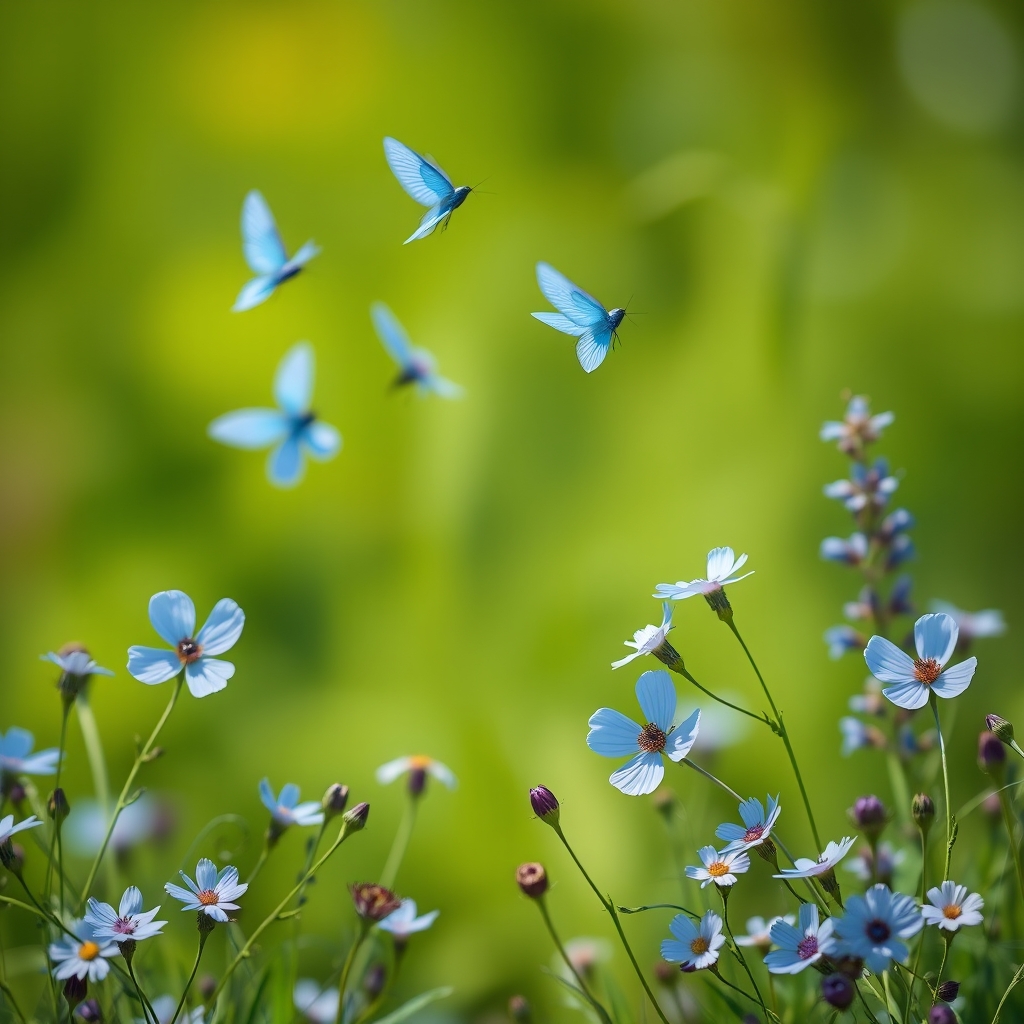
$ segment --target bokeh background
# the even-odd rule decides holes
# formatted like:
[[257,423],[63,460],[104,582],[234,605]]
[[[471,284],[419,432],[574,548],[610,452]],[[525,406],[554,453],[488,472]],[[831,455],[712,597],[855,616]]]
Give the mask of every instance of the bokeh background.
[[[594,876],[624,904],[676,896],[666,835],[649,801],[622,797],[585,743],[587,716],[606,703],[632,713],[635,670],[609,671],[633,630],[659,617],[653,584],[702,574],[705,551],[722,543],[750,553],[755,575],[732,591],[737,617],[788,715],[825,834],[841,836],[854,796],[886,785],[883,762],[866,753],[841,762],[837,721],[865,675],[858,657],[830,663],[821,635],[856,591],[855,579],[817,556],[821,536],[849,532],[845,513],[820,492],[846,465],[816,434],[822,420],[840,416],[847,387],[898,415],[881,448],[903,474],[898,500],[918,516],[915,596],[1004,609],[1011,631],[987,645],[951,736],[955,803],[982,789],[973,747],[983,712],[1019,715],[1024,603],[1020,593],[1024,353],[1024,14],[1011,2],[744,3],[727,0],[298,3],[6,4],[0,12],[0,575],[0,726],[28,726],[43,746],[57,743],[59,704],[40,653],[76,638],[118,674],[95,684],[93,700],[115,785],[168,697],[126,675],[126,647],[156,641],[145,612],[153,591],[181,587],[204,614],[220,596],[235,597],[248,616],[229,689],[200,703],[183,698],[143,783],[174,802],[177,830],[145,864],[151,890],[172,874],[206,821],[230,811],[249,819],[251,838],[223,837],[244,871],[255,860],[264,823],[256,783],[295,781],[313,798],[336,779],[373,805],[369,828],[327,870],[302,927],[328,944],[352,926],[342,884],[379,873],[403,805],[402,787],[379,788],[373,769],[400,753],[429,752],[455,769],[458,791],[430,790],[398,887],[442,916],[410,957],[402,991],[448,982],[458,990],[438,1019],[487,1020],[518,990],[559,1017],[540,920],[512,882],[517,862],[542,858],[558,883],[551,905],[564,935],[609,934],[598,907],[526,800],[527,787],[544,781],[563,799],[565,826]],[[289,493],[268,486],[261,455],[220,448],[204,436],[207,422],[233,407],[268,403],[275,364],[298,338],[317,349],[316,410],[344,433],[344,451]],[[534,321],[536,260],[547,259],[609,304],[631,304],[620,346],[592,376],[579,370],[569,340]],[[245,192],[261,188],[291,250],[312,236],[324,252],[262,307],[241,315],[228,310],[245,279],[237,221]],[[386,133],[434,155],[459,183],[482,184],[442,234],[403,248],[421,213],[387,171],[380,143]],[[468,395],[456,404],[388,392],[393,369],[370,328],[368,305],[382,298]],[[700,600],[678,608],[676,642],[695,675],[756,704],[755,683],[726,631]],[[788,836],[812,853],[781,746],[769,735],[747,735],[714,756],[718,771],[744,793],[782,790]],[[690,774],[670,779],[694,823],[687,845],[700,846],[731,809]],[[265,911],[295,875],[302,840],[289,834],[246,903]],[[629,922],[642,962],[653,963],[667,914]],[[72,805],[89,791],[81,738],[72,725],[68,759]],[[183,964],[193,948],[190,922],[171,917]],[[306,973],[325,975],[330,953],[311,947]],[[772,910],[751,893],[739,911]],[[9,945],[32,936],[9,922]]]

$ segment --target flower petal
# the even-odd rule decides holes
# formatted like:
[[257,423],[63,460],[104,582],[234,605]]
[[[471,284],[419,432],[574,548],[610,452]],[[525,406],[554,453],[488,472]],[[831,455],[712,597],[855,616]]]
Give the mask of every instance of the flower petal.
[[676,692],[668,673],[663,670],[645,671],[639,678],[635,689],[636,695],[647,722],[653,722],[658,728],[667,733],[671,727],[676,708]]
[[276,811],[278,803],[276,799],[270,784],[269,779],[265,777],[259,782],[259,793],[261,801],[265,808],[272,813]]
[[931,689],[939,696],[945,698],[955,697],[966,690],[972,679],[977,666],[977,660],[974,656],[943,671],[932,685]]
[[217,602],[195,640],[201,644],[205,655],[219,655],[230,649],[240,637],[245,621],[244,613],[233,600],[225,598]]
[[910,710],[916,710],[928,703],[929,688],[917,680],[910,680],[891,687],[884,688],[882,692],[885,697],[899,707]]
[[319,461],[325,461],[334,457],[342,446],[342,438],[337,429],[330,425],[319,421],[313,421],[302,432],[301,439],[310,455]]
[[914,628],[915,644],[920,659],[934,659],[944,666],[955,649],[959,632],[956,622],[951,616],[941,612],[922,615],[917,621]]
[[282,806],[288,809],[294,809],[299,802],[300,794],[300,790],[298,786],[293,783],[288,783],[283,786],[278,797],[278,803]]
[[407,755],[393,760],[379,767],[376,772],[376,779],[379,784],[386,785],[394,781],[411,768],[411,760]]
[[668,735],[665,751],[666,756],[674,762],[678,762],[687,756],[696,741],[698,735],[701,713],[700,709],[697,709]]
[[742,565],[746,560],[746,554],[737,562],[732,547],[718,547],[709,552],[707,558],[707,581],[722,581],[735,569]]
[[137,914],[141,911],[143,903],[143,898],[140,890],[134,886],[130,886],[124,893],[121,899],[118,912],[118,916],[124,918]]
[[298,435],[293,434],[271,451],[267,464],[267,475],[273,485],[285,488],[296,486],[302,479],[304,472],[304,461]]
[[186,680],[190,691],[194,697],[199,698],[224,689],[236,670],[232,663],[213,658],[204,657],[186,667]]
[[169,590],[152,595],[149,604],[149,615],[151,623],[158,634],[170,645],[174,648],[182,639],[193,638],[195,629],[195,607],[188,595],[178,590]]
[[870,671],[880,681],[894,683],[917,681],[914,672],[914,661],[891,641],[876,635],[871,637],[864,652],[865,660]]
[[448,766],[432,758],[426,769],[428,774],[439,781],[450,790],[456,789],[458,784],[456,776]]
[[639,751],[638,738],[642,730],[640,726],[617,711],[607,708],[601,708],[591,716],[589,721],[590,731],[587,737],[587,744],[594,752],[607,757],[620,757],[633,755]]
[[664,775],[664,765],[659,754],[641,752],[612,774],[609,780],[611,784],[625,794],[633,796],[646,795],[656,790]]
[[181,663],[175,652],[151,647],[133,646],[128,651],[129,657],[127,668],[130,674],[139,681],[151,685],[163,683],[175,677],[181,669]]

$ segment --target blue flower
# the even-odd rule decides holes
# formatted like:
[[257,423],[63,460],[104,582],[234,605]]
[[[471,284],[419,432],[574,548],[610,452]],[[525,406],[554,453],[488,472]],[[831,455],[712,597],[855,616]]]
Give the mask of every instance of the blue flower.
[[109,972],[110,966],[107,960],[119,954],[119,947],[112,942],[108,942],[95,935],[93,928],[85,919],[68,921],[67,927],[70,934],[49,945],[48,950],[49,958],[56,963],[52,973],[57,980],[64,980],[74,977],[92,982],[102,981]]
[[[633,648],[633,652],[621,659],[612,663],[611,668],[616,669],[622,667],[639,657],[652,654],[657,654],[666,644],[667,634],[672,630],[672,611],[670,605],[666,600],[663,604],[663,620],[660,627],[649,624],[643,628],[634,632],[634,639],[630,641],[624,641],[624,645]],[[668,660],[667,657],[660,660]]]
[[228,865],[218,873],[214,863],[204,857],[197,863],[195,882],[182,871],[178,871],[189,889],[170,883],[165,884],[165,891],[174,898],[184,903],[183,911],[196,910],[219,922],[228,922],[227,911],[240,909],[233,901],[245,893],[248,887],[247,883],[239,884],[237,868]]
[[847,900],[844,916],[834,919],[834,934],[823,944],[826,955],[849,956],[861,959],[871,972],[880,973],[889,968],[891,961],[904,962],[909,952],[904,940],[914,936],[923,926],[924,920],[914,900],[905,894],[893,893],[885,884],[875,884],[863,896],[855,895]]
[[139,681],[151,685],[167,682],[183,670],[190,692],[198,698],[224,689],[235,670],[233,664],[211,657],[228,651],[239,640],[244,624],[244,613],[232,599],[221,599],[214,607],[199,634],[195,633],[196,616],[193,601],[181,591],[171,590],[156,594],[149,601],[149,616],[154,629],[174,650],[167,650],[136,645],[129,649],[128,671]]
[[741,576],[735,575],[746,562],[748,557],[745,553],[736,558],[732,547],[718,547],[709,552],[707,558],[707,578],[700,578],[690,581],[679,581],[675,584],[658,584],[654,597],[681,600],[700,594],[706,597],[753,574],[749,572]]
[[909,511],[903,508],[898,508],[885,517],[879,527],[879,534],[884,540],[889,541],[897,535],[905,532],[915,525],[914,517]]
[[417,903],[411,899],[403,899],[399,907],[378,923],[378,927],[393,934],[397,939],[405,939],[411,934],[429,929],[437,918],[440,912],[436,910],[417,916]]
[[296,981],[293,991],[293,1002],[296,1009],[313,1024],[333,1024],[337,1017],[340,997],[338,988],[322,985],[313,979],[303,978]]
[[680,963],[684,970],[698,970],[711,967],[719,958],[719,951],[725,943],[722,918],[713,911],[708,910],[696,925],[684,914],[677,914],[670,923],[669,928],[675,939],[662,940],[661,953],[663,959],[671,963]]
[[864,642],[864,637],[850,626],[844,625],[837,625],[825,631],[824,640],[828,646],[830,659],[837,660],[850,650],[857,649],[862,649]]
[[737,875],[749,871],[750,861],[748,854],[740,849],[718,852],[714,846],[708,845],[697,851],[703,866],[687,866],[685,870],[686,877],[700,881],[702,889],[713,883],[720,887],[733,886],[738,880]]
[[676,762],[685,758],[696,740],[701,712],[695,711],[677,727],[673,727],[677,701],[676,693],[667,672],[659,670],[642,673],[636,685],[636,695],[647,722],[641,726],[617,711],[602,707],[590,717],[587,744],[594,752],[607,757],[630,757],[629,761],[610,775],[611,784],[627,795],[643,795],[655,791],[664,776],[663,755]]
[[859,512],[870,504],[877,508],[883,508],[889,497],[898,488],[899,480],[890,474],[887,460],[880,458],[870,468],[862,463],[853,463],[850,479],[841,479],[825,486],[824,493],[827,497],[841,500],[849,511]]
[[812,903],[803,903],[799,911],[799,927],[780,919],[774,922],[770,931],[771,941],[780,948],[767,954],[763,963],[772,974],[796,974],[820,960],[823,955],[822,947],[831,940],[833,929],[833,920],[829,918],[819,925],[818,907]]
[[58,748],[51,748],[31,754],[34,738],[32,733],[17,727],[11,727],[6,734],[0,733],[0,773],[16,776],[21,775],[50,775],[55,774],[60,755]]
[[427,755],[411,755],[397,758],[382,765],[376,771],[376,781],[382,785],[387,785],[406,773],[417,773],[429,775],[439,781],[451,791],[457,787],[457,778],[447,765]]
[[883,695],[899,707],[910,710],[921,708],[928,702],[931,693],[946,698],[956,697],[970,685],[978,660],[972,657],[948,669],[943,669],[955,650],[959,632],[953,617],[943,613],[921,615],[914,627],[915,644],[918,658],[913,659],[890,641],[877,635],[870,639],[863,654],[869,669],[880,682],[895,684],[883,689]]
[[91,897],[88,901],[88,908],[84,920],[93,930],[96,941],[111,941],[119,943],[130,940],[139,941],[161,934],[165,921],[153,921],[160,909],[159,905],[150,911],[142,911],[143,898],[139,888],[131,886],[124,892],[117,911],[109,904],[102,903]]
[[835,866],[844,858],[856,841],[854,837],[844,837],[839,843],[829,841],[824,851],[816,861],[809,858],[797,858],[793,868],[783,869],[773,878],[784,879],[807,878],[824,876],[834,871]]
[[847,540],[837,537],[827,537],[820,544],[820,557],[826,560],[840,562],[855,566],[860,564],[866,557],[868,552],[868,541],[864,534],[857,532],[850,536]]
[[3,817],[0,821],[0,847],[8,843],[14,835],[24,830],[40,826],[44,823],[41,820],[37,819],[35,815],[31,815],[17,824],[14,824],[14,815],[10,814]]
[[716,829],[716,837],[728,842],[722,853],[728,853],[738,850],[749,850],[764,843],[768,840],[781,812],[778,796],[774,799],[767,795],[765,807],[757,798],[750,798],[739,803],[739,812],[743,822],[742,826],[732,823],[724,823]]
[[965,648],[975,639],[999,636],[1006,632],[1006,625],[1001,611],[994,609],[988,609],[973,613],[965,611],[945,601],[935,600],[929,603],[932,611],[944,613],[953,618],[959,630],[958,644],[961,649]]
[[83,680],[92,675],[114,676],[114,672],[100,666],[94,661],[86,650],[76,647],[64,648],[60,653],[50,652],[40,656],[40,660],[48,661],[58,666],[67,675],[78,677]]
[[915,556],[915,547],[911,538],[905,534],[897,534],[889,544],[885,562],[885,568],[887,572],[891,572]]
[[299,804],[300,788],[292,783],[285,784],[276,798],[268,780],[264,778],[259,785],[259,792],[262,803],[270,812],[275,823],[282,829],[294,824],[301,826],[321,825],[324,820],[323,808],[319,800]]
[[844,716],[839,723],[840,730],[843,736],[842,751],[842,756],[848,756],[856,750],[868,747],[884,745],[884,738],[881,738],[878,730],[867,726],[858,719],[851,716]]
[[828,421],[823,424],[819,435],[822,441],[836,440],[840,451],[859,458],[865,445],[876,441],[881,437],[882,431],[894,421],[894,413],[887,412],[871,416],[869,402],[867,396],[853,396],[849,401],[843,421]]

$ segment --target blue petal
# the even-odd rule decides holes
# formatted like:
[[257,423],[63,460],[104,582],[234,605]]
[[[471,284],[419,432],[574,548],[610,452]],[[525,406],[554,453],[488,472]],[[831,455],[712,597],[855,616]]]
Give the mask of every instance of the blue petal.
[[865,660],[870,671],[880,681],[894,683],[917,681],[914,672],[914,664],[912,659],[889,640],[876,635],[871,637],[864,652]]
[[176,646],[182,639],[193,638],[195,629],[195,607],[189,596],[178,590],[170,590],[154,594],[149,603],[149,615],[151,623],[158,634],[171,646]]
[[264,448],[280,440],[288,434],[290,427],[290,419],[278,410],[253,408],[238,410],[221,416],[210,423],[207,429],[208,436],[223,444],[242,449],[249,450]]
[[279,281],[275,274],[270,276],[260,276],[252,279],[244,285],[232,307],[232,311],[246,311],[264,302],[275,290]]
[[597,330],[589,330],[579,337],[576,347],[576,354],[582,368],[589,373],[594,371],[604,360],[610,348],[612,333],[610,329],[601,329]]
[[195,880],[199,891],[214,890],[218,877],[217,869],[212,861],[206,858],[202,858],[197,865]]
[[945,665],[955,649],[958,637],[958,628],[955,621],[951,616],[941,612],[925,614],[918,619],[914,626],[915,644],[920,659],[934,659],[941,665]]
[[646,795],[656,790],[664,775],[664,766],[660,755],[656,753],[648,753],[640,752],[612,774],[609,780],[611,784],[625,794],[633,796]]
[[309,453],[312,457],[320,461],[325,461],[334,457],[341,448],[342,442],[340,433],[332,426],[317,420],[307,425],[302,432],[301,439]]
[[639,678],[635,689],[636,695],[647,722],[653,722],[658,728],[667,733],[671,727],[676,708],[676,693],[668,673],[663,670],[645,671]]
[[271,452],[267,465],[267,475],[272,483],[280,487],[294,487],[301,481],[304,471],[304,462],[301,449],[299,435],[292,435]]
[[688,755],[697,738],[701,714],[701,710],[697,709],[668,735],[665,753],[673,762],[678,762]]
[[589,327],[576,324],[566,316],[560,313],[532,312],[531,316],[543,323],[565,334],[579,337],[587,331]]
[[371,307],[371,318],[378,337],[396,364],[404,371],[409,369],[413,362],[413,351],[411,342],[403,326],[387,305],[381,302],[374,302]]
[[186,681],[193,696],[199,698],[221,690],[225,688],[228,680],[233,676],[235,669],[233,664],[213,658],[204,657],[186,666]]
[[969,686],[977,666],[977,660],[974,656],[965,661],[945,670],[931,686],[932,691],[942,698],[951,698],[959,695]]
[[33,734],[19,727],[11,727],[5,735],[0,734],[0,756],[7,757],[20,760],[31,752],[34,742]]
[[133,646],[128,650],[129,658],[127,667],[130,674],[139,681],[151,685],[162,683],[174,678],[181,670],[181,663],[174,651],[141,646]]
[[884,696],[897,706],[910,710],[916,710],[928,704],[929,688],[916,679],[911,679],[890,687],[883,688],[882,692]]
[[394,138],[386,137],[383,142],[387,162],[394,175],[408,195],[424,206],[429,206],[454,194],[454,186],[446,174],[437,166]]
[[290,416],[297,417],[304,415],[309,409],[312,397],[315,368],[315,361],[312,346],[307,342],[299,342],[288,351],[282,359],[275,374],[274,385],[274,397],[281,409]]
[[282,789],[278,798],[278,803],[285,808],[292,809],[297,805],[300,797],[300,790],[298,786],[292,783],[288,783]]
[[403,244],[426,237],[431,234],[450,212],[446,206],[440,204],[430,208],[423,216],[416,230]]
[[243,630],[245,619],[244,613],[233,600],[225,598],[217,602],[195,640],[202,646],[204,655],[219,655],[230,649],[238,640]]
[[607,320],[607,311],[603,305],[547,263],[539,262],[536,266],[536,273],[538,284],[542,292],[551,304],[569,319],[581,327],[592,328]]
[[268,778],[263,778],[259,784],[259,793],[261,801],[265,808],[272,813],[276,811],[277,807],[277,803]]
[[642,730],[640,726],[617,711],[603,707],[593,714],[589,721],[590,731],[587,737],[587,743],[591,750],[606,757],[617,757],[630,756],[639,752],[638,738]]

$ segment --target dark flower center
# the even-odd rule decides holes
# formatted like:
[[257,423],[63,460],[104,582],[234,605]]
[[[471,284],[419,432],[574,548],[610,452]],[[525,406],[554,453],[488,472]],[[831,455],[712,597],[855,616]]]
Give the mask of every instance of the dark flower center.
[[134,933],[135,925],[133,921],[129,918],[118,918],[115,922],[112,929],[115,933],[130,935]]
[[818,941],[816,936],[806,936],[798,943],[797,950],[798,956],[803,960],[809,959],[818,953]]
[[762,838],[765,828],[764,824],[760,824],[751,827],[746,830],[744,837],[744,842],[751,842]]
[[915,660],[914,665],[914,675],[917,680],[926,685],[934,683],[941,673],[943,669],[934,658],[927,658],[929,659]]
[[887,922],[880,919],[874,919],[867,924],[865,931],[867,936],[873,943],[878,944],[887,940],[891,934],[891,930]]
[[203,648],[201,644],[191,638],[187,638],[180,641],[177,645],[176,652],[179,659],[182,664],[186,665],[196,662],[202,655]]
[[655,723],[647,723],[643,728],[637,740],[640,750],[645,753],[662,752],[665,748],[667,739],[666,734]]

